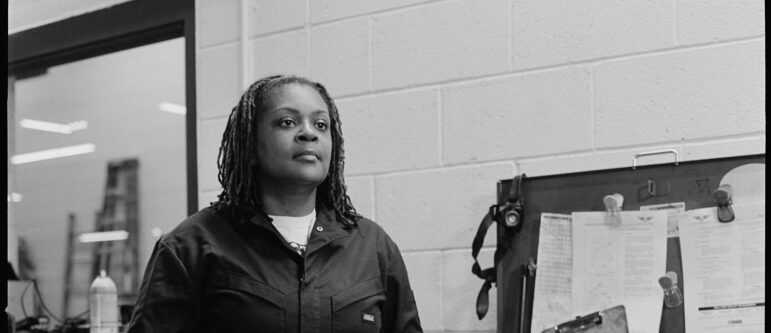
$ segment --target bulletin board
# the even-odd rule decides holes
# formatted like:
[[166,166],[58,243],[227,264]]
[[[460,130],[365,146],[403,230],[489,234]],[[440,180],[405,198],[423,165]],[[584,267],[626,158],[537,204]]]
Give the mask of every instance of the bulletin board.
[[[650,165],[576,173],[534,177],[526,177],[521,184],[524,195],[523,218],[521,228],[515,231],[497,224],[498,246],[507,248],[497,268],[497,332],[530,332],[530,326],[535,282],[538,278],[537,269],[534,277],[526,284],[524,310],[522,306],[523,268],[532,257],[537,264],[537,255],[541,212],[550,213],[570,214],[576,211],[606,211],[602,197],[616,193],[622,194],[624,198],[622,210],[638,210],[640,206],[678,202],[684,202],[687,210],[716,206],[712,192],[719,187],[724,175],[735,168],[747,164],[765,164],[765,154]],[[662,316],[660,332],[670,332],[681,333],[685,331],[684,307],[665,308],[662,303]],[[666,270],[675,272],[683,277],[679,237],[667,238],[667,257]],[[497,183],[498,203],[503,205],[513,180],[502,180]],[[679,280],[681,291],[689,287]]]

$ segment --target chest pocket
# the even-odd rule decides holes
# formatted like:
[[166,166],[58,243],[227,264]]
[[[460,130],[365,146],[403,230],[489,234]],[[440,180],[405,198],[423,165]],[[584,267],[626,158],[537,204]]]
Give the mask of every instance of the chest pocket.
[[245,331],[252,332],[284,332],[286,314],[284,300],[284,294],[275,288],[243,275],[229,272],[216,271],[211,274],[205,298],[204,309],[212,316],[206,321],[228,331],[237,332]]
[[382,325],[382,321],[380,308],[386,299],[381,283],[380,278],[378,277],[361,282],[331,297],[332,307],[332,324],[333,332],[379,332]]

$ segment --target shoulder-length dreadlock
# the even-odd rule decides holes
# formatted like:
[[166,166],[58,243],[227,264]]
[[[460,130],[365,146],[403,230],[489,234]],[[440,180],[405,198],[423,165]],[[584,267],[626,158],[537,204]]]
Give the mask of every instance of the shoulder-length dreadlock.
[[264,78],[253,83],[241,97],[239,102],[232,110],[223,135],[218,157],[218,179],[223,189],[216,202],[211,203],[214,208],[240,218],[246,217],[261,210],[257,171],[256,166],[259,158],[256,147],[258,114],[265,111],[266,99],[274,88],[288,84],[302,84],[313,88],[319,93],[328,107],[331,121],[332,157],[327,177],[317,189],[317,202],[325,205],[336,212],[337,218],[345,227],[354,227],[361,216],[356,211],[347,195],[343,177],[344,160],[343,139],[338,111],[333,100],[329,95],[323,85],[301,77],[277,75]]

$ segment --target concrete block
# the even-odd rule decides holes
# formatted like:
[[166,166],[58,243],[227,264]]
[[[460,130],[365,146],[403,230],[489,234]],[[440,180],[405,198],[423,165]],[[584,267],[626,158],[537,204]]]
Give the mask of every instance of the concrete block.
[[198,135],[197,139],[198,145],[198,190],[203,192],[220,190],[221,187],[218,181],[218,175],[217,160],[223,133],[226,127],[227,122],[227,118],[219,118],[215,119],[198,121]]
[[352,175],[415,169],[438,166],[439,133],[438,128],[437,94],[435,90],[422,90],[403,93],[398,93],[345,101],[338,104],[340,111],[345,141],[346,165],[348,172]]
[[763,135],[754,135],[738,138],[714,139],[707,142],[698,142],[690,143],[686,142],[684,145],[684,160],[695,160],[737,156],[763,154],[766,154],[766,137],[764,133]]
[[704,43],[757,36],[765,36],[765,11],[764,0],[742,0],[740,1],[675,1],[677,15],[676,20],[677,41],[681,44]]
[[290,0],[280,1],[258,0],[248,0],[248,29],[250,37],[260,35],[264,35],[273,32],[302,27],[305,25],[307,17],[307,1],[303,0]]
[[442,88],[442,125],[444,162],[451,164],[556,154],[589,149],[591,145],[591,77],[586,68],[570,68],[562,70],[523,75]]
[[445,1],[389,13],[372,16],[372,58],[373,86],[375,90],[392,88],[486,75],[508,71],[509,67],[509,47],[508,0],[479,1]]
[[322,83],[333,96],[338,96],[368,91],[370,86],[369,73],[369,19],[361,18],[311,28],[310,65],[310,74],[313,79]]
[[599,148],[682,140],[688,140],[765,131],[765,50],[763,41],[758,41],[677,52],[605,63],[597,66],[595,77],[595,146]]
[[[514,177],[513,165],[506,163],[497,163],[488,165],[432,170],[380,176],[376,177],[376,212],[379,223],[399,245],[402,250],[410,251],[417,250],[466,248],[470,246],[479,224],[490,206],[496,202],[496,185],[499,180]],[[495,245],[495,237],[487,237],[485,244]],[[495,232],[488,232],[489,236],[494,236]]]
[[386,11],[391,9],[398,8],[420,3],[430,2],[432,0],[394,0],[390,1],[368,0],[349,1],[343,0],[315,0],[310,2],[310,17],[311,23],[317,23],[365,14]]
[[[476,316],[476,297],[484,281],[470,272],[473,261],[470,249],[459,251],[448,251],[443,254],[443,279],[442,283],[443,303],[443,321],[445,329],[451,331],[476,331],[495,330],[497,326],[497,288],[491,288],[489,292],[489,307],[486,315],[481,321]],[[480,253],[480,257],[484,256],[492,258],[495,249],[483,249]],[[480,262],[483,267],[488,268],[488,264]]]
[[442,301],[443,303],[442,290],[443,268],[442,253],[438,251],[430,252],[402,252],[411,285],[416,301],[418,312],[423,330],[438,330],[442,329]]
[[197,63],[198,71],[196,76],[197,86],[197,92],[196,97],[198,101],[197,115],[198,119],[207,119],[225,116],[229,115],[233,106],[237,105],[243,89],[241,81],[242,75],[247,75],[241,67],[241,51],[240,42],[211,48],[199,49],[197,57]]
[[512,8],[512,49],[514,69],[541,67],[671,47],[673,43],[673,23],[672,2],[668,0],[642,1],[577,1],[573,2],[529,0],[530,1],[514,1]]
[[196,46],[200,48],[212,45],[236,41],[241,38],[241,0],[197,0],[196,13],[196,31],[197,39]]
[[277,34],[259,38],[253,40],[252,54],[253,58],[252,64],[253,82],[266,76],[279,74],[307,76],[307,33],[304,31],[295,31]]
[[345,179],[347,190],[346,192],[350,198],[353,205],[359,214],[370,219],[377,221],[376,219],[374,207],[375,204],[374,199],[374,177],[345,177]]

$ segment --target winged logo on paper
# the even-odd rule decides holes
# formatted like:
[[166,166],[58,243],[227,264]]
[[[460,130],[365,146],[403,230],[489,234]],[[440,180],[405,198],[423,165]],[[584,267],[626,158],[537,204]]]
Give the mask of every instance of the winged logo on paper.
[[712,215],[699,215],[701,216],[696,215],[698,216],[693,216],[693,218],[697,220],[701,223],[708,222],[709,219],[710,221],[710,216]]

